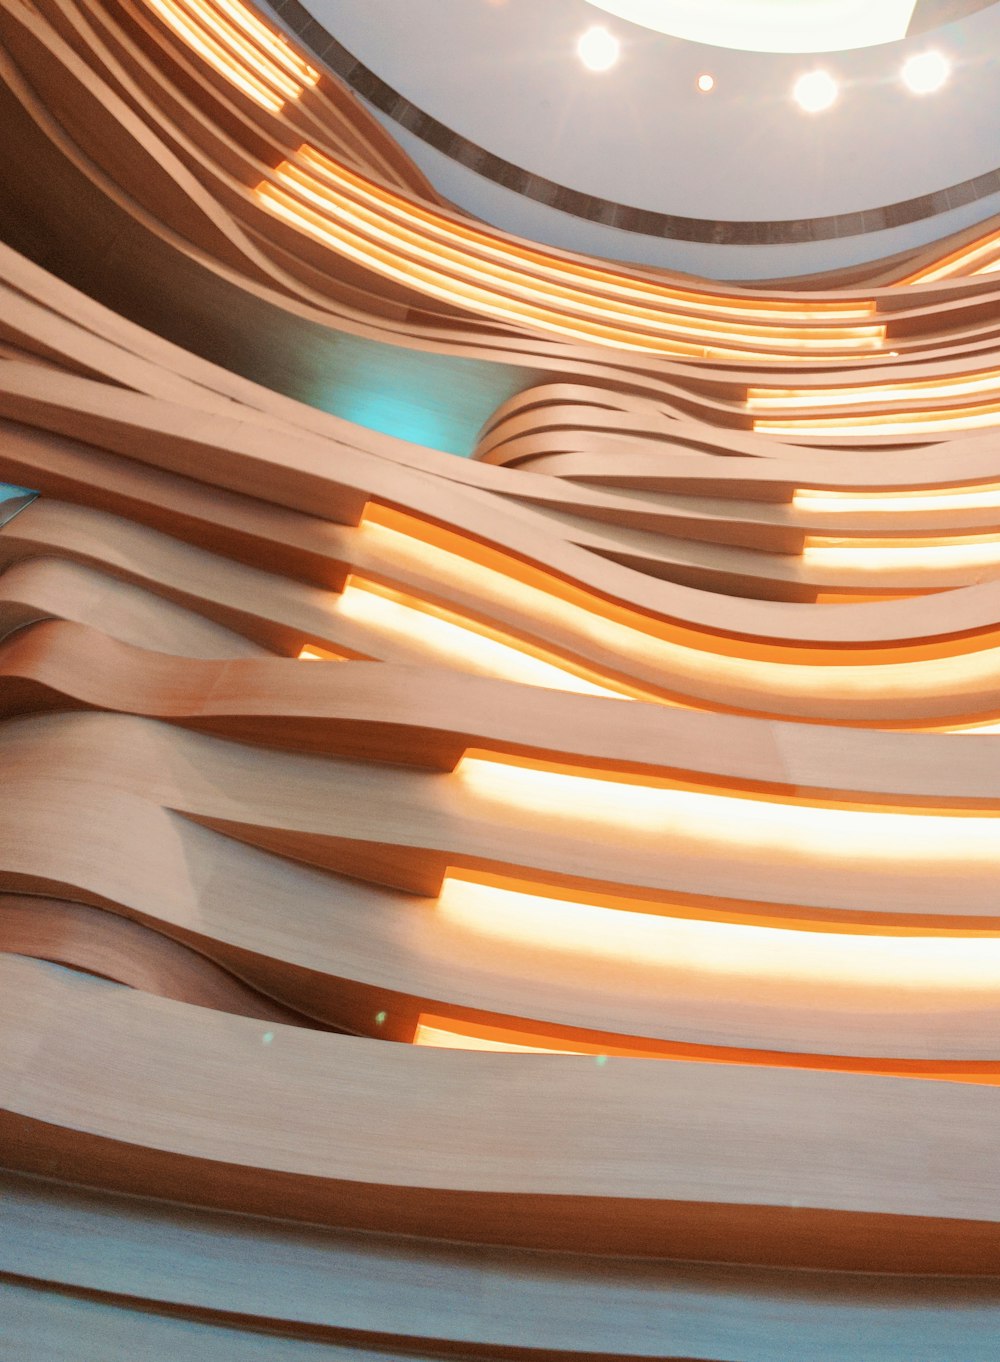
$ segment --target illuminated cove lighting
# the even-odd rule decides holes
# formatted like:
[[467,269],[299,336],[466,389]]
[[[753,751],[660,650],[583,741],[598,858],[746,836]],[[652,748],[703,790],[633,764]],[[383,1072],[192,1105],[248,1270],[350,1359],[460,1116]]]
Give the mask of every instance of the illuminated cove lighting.
[[319,73],[307,64],[281,36],[269,28],[237,0],[145,0],[149,7],[190,47],[221,75],[258,105],[277,115],[287,100],[297,99],[306,87],[318,82]]
[[465,788],[477,796],[558,821],[571,820],[603,837],[618,830],[681,841],[708,854],[725,855],[727,851],[743,850],[828,864],[849,861],[854,865],[904,866],[911,871],[914,865],[1000,868],[1000,812],[860,806],[821,800],[811,802],[754,792],[717,791],[670,782],[636,783],[633,777],[618,779],[606,773],[574,773],[542,764],[471,751],[460,760],[455,773]]
[[298,660],[307,661],[343,661],[347,659],[342,655],[316,645],[305,645],[297,655]]
[[[647,617],[567,583],[513,557],[391,508],[369,504],[360,526],[387,573],[397,569],[424,574],[441,587],[474,594],[485,614],[492,608],[516,611],[520,619],[544,633],[553,628],[570,632],[598,648],[604,658],[615,658],[616,670],[655,668],[671,691],[669,697],[616,678],[592,676],[615,693],[689,708],[740,707],[756,711],[774,695],[830,700],[845,696],[858,700],[905,699],[940,695],[940,667],[947,664],[950,690],[958,702],[962,694],[1000,685],[1000,652],[995,634],[922,646],[915,655],[899,659],[898,650],[889,650],[887,659],[871,662],[868,650],[859,655],[867,660],[833,662],[830,652],[731,640]],[[410,613],[395,616],[400,637],[420,637],[422,605],[409,596]],[[360,621],[373,598],[370,590],[349,603]],[[497,631],[496,637],[512,648],[525,646]],[[725,688],[726,699],[712,702],[720,688]],[[483,627],[463,620],[466,630]]]
[[1000,484],[985,484],[978,486],[884,492],[844,491],[827,491],[816,489],[797,489],[793,496],[791,505],[797,510],[822,514],[897,513],[1000,508]]
[[988,274],[1000,270],[1000,231],[995,231],[947,255],[938,261],[897,281],[900,286],[921,283],[928,283],[968,275]]
[[[1000,424],[1000,369],[942,379],[835,388],[785,389],[751,388],[747,392],[746,409],[752,413],[769,413],[753,421],[753,430],[773,434],[804,432],[819,435],[873,434],[878,435],[919,434],[940,431],[979,429]],[[834,414],[804,416],[783,414],[816,409]],[[906,404],[929,403],[937,401],[947,405],[917,409]],[[867,407],[866,414],[852,414]]]
[[862,416],[826,417],[775,419],[755,419],[752,426],[755,432],[774,434],[808,433],[813,436],[844,436],[848,435],[875,436],[915,435],[989,428],[1000,424],[1000,402],[971,406],[961,411],[949,410],[931,410],[909,413],[874,413]]
[[383,638],[419,648],[428,663],[443,663],[470,672],[530,685],[620,699],[632,698],[625,691],[596,683],[569,668],[550,661],[509,637],[413,596],[352,574],[336,604],[337,614],[362,624]]
[[542,1039],[525,1033],[502,1028],[461,1023],[431,1014],[421,1014],[413,1038],[414,1045],[438,1048],[515,1053],[556,1054],[584,1054],[585,1050],[571,1044],[560,1046],[551,1043],[546,1045]]
[[[346,170],[311,148],[300,148],[297,163],[285,160],[254,192],[259,202],[271,212],[341,254],[381,274],[443,301],[580,340],[627,350],[675,354],[691,357],[764,358],[778,354],[790,359],[816,354],[850,355],[880,349],[886,330],[881,324],[843,325],[844,313],[822,312],[823,319],[837,324],[809,326],[809,315],[789,313],[786,325],[764,322],[754,312],[727,305],[726,316],[695,316],[667,311],[663,299],[635,288],[618,289],[616,298],[603,297],[604,286],[588,287],[593,274],[538,267],[538,258],[512,247],[504,251],[484,235],[460,229]],[[871,318],[875,304],[864,304],[860,315]],[[702,312],[722,311],[702,300]],[[678,298],[674,304],[688,309],[689,301]]]
[[621,1058],[831,1071],[988,1085],[1000,1085],[1000,1063],[987,1061],[925,1061],[901,1059],[875,1059],[658,1042],[634,1042],[632,1046],[594,1043],[576,1039],[563,1043],[549,1035],[493,1025],[478,1024],[431,1014],[421,1014],[413,1038],[414,1045],[459,1050],[590,1057],[599,1068],[612,1059]]
[[444,245],[460,246],[510,268],[518,268],[573,288],[585,283],[597,292],[611,294],[660,310],[669,304],[687,310],[749,322],[768,321],[793,326],[834,320],[841,324],[871,321],[876,313],[875,303],[869,300],[846,302],[831,300],[798,302],[794,300],[772,301],[693,291],[642,280],[548,254],[534,244],[510,241],[467,224],[453,221],[403,198],[303,144],[295,156],[333,187],[353,196],[357,203],[376,208],[396,222],[424,229],[432,239]]
[[897,41],[906,36],[917,0],[588,0],[596,8],[640,26],[692,42],[737,50],[778,53],[842,51]]
[[749,411],[778,412],[815,408],[869,407],[877,404],[919,402],[937,399],[949,401],[968,396],[1000,396],[1000,370],[996,369],[947,378],[832,388],[806,388],[784,389],[752,388],[748,390],[746,406]]
[[846,985],[877,990],[912,990],[923,997],[959,990],[994,993],[1000,972],[1000,937],[995,933],[950,935],[940,932],[823,931],[673,916],[661,904],[636,904],[635,908],[605,906],[580,899],[547,896],[539,887],[495,883],[452,869],[445,877],[435,910],[444,921],[485,940],[514,944],[530,952],[550,953],[556,968],[560,957],[573,956],[674,974],[706,975],[706,987],[724,991],[726,979],[758,979],[763,989],[770,983],[821,987]]
[[785,301],[776,302],[694,291],[637,279],[580,262],[569,261],[546,253],[534,244],[510,241],[467,224],[453,221],[403,198],[303,144],[296,154],[298,159],[333,187],[353,196],[358,203],[374,208],[401,224],[421,228],[437,243],[461,247],[507,267],[521,269],[535,276],[573,289],[584,283],[596,293],[607,293],[659,310],[669,305],[690,311],[749,322],[774,322],[794,327],[833,320],[842,325],[852,322],[870,322],[876,317],[876,304],[870,300],[843,302],[835,300]]
[[848,568],[876,572],[887,572],[906,569],[932,571],[950,568],[1000,566],[1000,537],[996,533],[960,536],[913,538],[841,538],[807,537],[802,552],[803,563],[814,568],[841,569]]

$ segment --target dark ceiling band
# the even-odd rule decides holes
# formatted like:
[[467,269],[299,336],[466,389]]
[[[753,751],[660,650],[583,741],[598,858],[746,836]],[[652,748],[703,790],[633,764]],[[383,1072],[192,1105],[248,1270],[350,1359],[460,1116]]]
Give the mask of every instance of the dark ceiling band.
[[528,171],[480,147],[420,109],[369,70],[328,33],[297,0],[270,0],[270,7],[327,67],[365,100],[432,147],[476,173],[516,193],[564,213],[638,235],[721,245],[771,245],[854,237],[924,220],[1000,192],[1000,168],[931,193],[863,211],[810,218],[767,221],[711,220],[664,213],[630,206],[570,188]]

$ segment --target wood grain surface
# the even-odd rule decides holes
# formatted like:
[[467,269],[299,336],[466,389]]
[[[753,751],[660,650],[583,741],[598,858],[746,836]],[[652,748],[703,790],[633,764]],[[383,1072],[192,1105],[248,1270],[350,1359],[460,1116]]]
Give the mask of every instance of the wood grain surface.
[[[701,1362],[992,1362],[1000,1323],[1000,990],[1000,366],[996,224],[845,279],[752,289],[576,257],[476,224],[440,197],[353,95],[241,0],[0,0],[0,480],[40,493],[0,529],[0,1355],[20,1359],[261,1358],[697,1359]],[[405,415],[395,434],[365,413],[373,391]]]

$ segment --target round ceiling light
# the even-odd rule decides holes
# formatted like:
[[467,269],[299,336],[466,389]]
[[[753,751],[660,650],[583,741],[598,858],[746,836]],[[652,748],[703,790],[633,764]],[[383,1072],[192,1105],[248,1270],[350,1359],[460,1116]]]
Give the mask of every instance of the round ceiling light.
[[715,80],[710,74],[704,73],[699,76],[697,82],[697,88],[702,92],[706,93],[711,91],[715,85]]
[[822,70],[815,70],[800,77],[794,86],[793,97],[804,111],[814,113],[823,111],[831,107],[837,99],[838,91],[837,84],[827,72]]
[[903,81],[912,93],[922,94],[935,92],[945,84],[950,73],[950,64],[940,52],[932,50],[915,55],[909,58],[903,66],[902,75]]
[[620,54],[620,44],[617,38],[604,27],[596,26],[587,30],[580,38],[577,44],[577,53],[585,67],[589,70],[596,72],[606,71],[616,63]]

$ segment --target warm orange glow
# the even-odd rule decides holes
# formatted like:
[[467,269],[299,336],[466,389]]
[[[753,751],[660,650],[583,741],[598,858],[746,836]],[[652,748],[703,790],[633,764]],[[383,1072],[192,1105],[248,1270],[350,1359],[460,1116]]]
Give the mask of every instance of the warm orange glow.
[[228,15],[260,47],[303,85],[308,86],[317,84],[320,73],[309,65],[282,35],[270,29],[260,19],[237,0],[215,0],[216,7]]
[[898,281],[899,285],[933,282],[966,274],[971,275],[992,272],[1000,268],[1000,232],[995,232],[951,253],[940,260]]
[[748,320],[707,323],[625,303],[614,304],[582,291],[497,264],[488,273],[481,258],[442,240],[441,230],[432,235],[422,230],[424,224],[415,214],[396,211],[391,221],[387,218],[384,195],[377,199],[371,194],[346,196],[287,161],[276,172],[276,178],[325,214],[335,209],[337,226],[347,223],[355,230],[355,239],[367,238],[429,266],[439,281],[447,276],[439,271],[444,265],[467,286],[476,287],[489,278],[503,286],[505,292],[534,303],[539,301],[620,325],[629,324],[664,335],[680,336],[689,340],[742,342],[748,335],[753,339],[772,338],[795,345],[821,345],[825,349],[855,349],[858,338],[873,336],[872,328],[842,328],[822,330],[812,337],[803,328],[753,327]]
[[833,1071],[990,1085],[1000,1084],[1000,1065],[989,1061],[935,1061],[871,1058],[759,1050],[635,1039],[630,1043],[600,1042],[556,1037],[542,1033],[422,1013],[414,1033],[413,1044],[438,1048],[514,1053],[551,1054],[589,1057],[599,1066],[618,1058]]
[[857,805],[742,790],[697,787],[664,778],[641,783],[633,777],[616,778],[613,773],[559,769],[546,764],[475,752],[466,754],[455,769],[459,781],[479,798],[499,802],[542,817],[552,826],[568,822],[597,834],[657,839],[665,848],[676,843],[716,856],[739,850],[779,857],[854,864],[954,865],[957,873],[962,867],[1000,866],[1000,811],[882,807],[873,804]]
[[[489,278],[503,286],[505,296],[553,306],[595,317],[603,323],[628,324],[665,336],[681,337],[694,344],[715,341],[740,342],[750,334],[745,324],[716,322],[712,327],[701,321],[664,316],[647,309],[606,304],[596,299],[585,300],[580,294],[536,278],[529,280],[511,270],[496,267],[487,275],[482,262],[460,251],[433,243],[426,246],[418,235],[397,225],[386,228],[377,213],[363,212],[345,201],[336,203],[337,221],[354,227],[357,241],[366,237],[431,267],[437,281],[456,276],[458,284],[474,290]],[[314,184],[296,167],[279,168],[276,177],[322,210],[329,210],[329,193],[317,193]],[[776,332],[783,340],[795,335],[797,342],[808,343],[803,332]],[[842,331],[830,339],[829,348],[840,348]],[[611,343],[623,343],[622,336],[610,329]],[[477,302],[485,302],[485,295],[476,294]],[[438,268],[447,265],[448,275]]]
[[841,590],[825,590],[817,591],[813,603],[823,605],[856,604],[900,599],[908,596],[934,594],[939,590],[947,589],[942,587],[911,587],[892,590],[872,591],[864,588],[853,590],[846,586]]
[[551,953],[554,963],[570,955],[664,972],[664,984],[681,974],[709,976],[706,988],[721,989],[729,977],[759,980],[762,989],[779,982],[808,986],[851,985],[881,990],[900,989],[944,994],[956,989],[994,992],[1000,972],[1000,937],[995,933],[954,935],[864,931],[843,933],[674,916],[660,904],[637,903],[634,909],[548,895],[538,886],[519,886],[515,880],[502,885],[466,872],[451,870],[444,880],[436,909],[444,921],[476,936],[517,945],[532,953]]
[[748,390],[747,409],[753,411],[785,411],[808,408],[859,407],[911,401],[918,402],[936,398],[947,400],[968,395],[1000,394],[1000,370],[990,370],[974,374],[928,380],[849,387],[779,389],[755,388]]
[[[277,184],[266,181],[257,186],[257,197],[268,209],[352,260],[439,299],[509,320],[524,321],[557,334],[622,349],[676,354],[694,357],[764,358],[776,354],[801,358],[804,353],[853,353],[880,347],[885,328],[876,324],[807,326],[790,310],[788,325],[761,322],[745,308],[730,320],[735,308],[727,303],[724,317],[681,315],[688,306],[688,296],[671,298],[671,311],[665,308],[667,293],[618,288],[612,300],[606,286],[592,287],[595,272],[571,271],[553,257],[539,270],[539,257],[426,211],[304,146],[295,162],[284,161],[274,173]],[[873,305],[865,305],[864,317],[873,315]],[[843,314],[830,314],[842,323]]]
[[[764,299],[730,297],[681,289],[638,279],[553,256],[536,247],[517,243],[448,218],[406,200],[328,158],[306,144],[298,149],[297,157],[331,186],[350,192],[357,202],[377,207],[382,215],[415,227],[438,242],[456,244],[509,267],[568,284],[575,290],[584,281],[590,294],[610,294],[662,312],[666,304],[681,310],[734,318],[744,323],[766,321],[799,327],[804,323],[872,322],[877,312],[874,302],[809,301],[783,300],[780,304]],[[885,328],[874,324],[864,330],[881,337]]]
[[388,278],[405,284],[440,300],[509,321],[522,322],[571,339],[631,351],[650,351],[706,359],[710,353],[720,357],[750,357],[755,353],[749,350],[708,348],[703,344],[629,334],[582,320],[574,320],[483,287],[489,277],[484,274],[480,285],[452,281],[448,274],[429,265],[419,265],[393,250],[379,247],[322,215],[303,207],[292,196],[264,182],[256,190],[257,197],[269,210],[338,252]]
[[336,604],[337,614],[364,624],[383,638],[401,641],[419,650],[428,662],[445,663],[473,673],[544,687],[621,699],[632,698],[622,692],[594,682],[566,667],[548,660],[516,640],[422,600],[352,574]]
[[[796,1067],[813,1067],[809,1057],[713,1047],[633,1040],[630,1045],[624,1038],[599,1043],[575,1036],[571,1039],[523,1029],[463,1020],[425,1013],[419,1017],[412,1044],[448,1049],[526,1054],[556,1054],[591,1057],[601,1064],[611,1058],[674,1059],[737,1064],[765,1062]],[[816,1067],[852,1067],[852,1061],[831,1061],[819,1056]]]
[[823,514],[836,513],[853,514],[873,512],[901,513],[952,510],[1000,508],[1000,483],[973,487],[958,487],[908,491],[896,490],[890,492],[834,491],[799,489],[793,494],[792,505],[795,509]]
[[1000,402],[971,407],[963,412],[947,411],[929,411],[905,415],[883,414],[835,418],[822,417],[781,420],[755,420],[752,427],[755,432],[773,434],[807,433],[813,436],[839,436],[857,434],[864,436],[909,435],[931,434],[944,431],[969,430],[987,428],[1000,424]]
[[390,251],[365,243],[363,239],[303,207],[291,196],[275,188],[265,181],[256,188],[257,197],[269,210],[339,253],[386,277],[418,289],[426,295],[466,308],[472,307],[484,313],[510,321],[523,322],[578,341],[594,342],[625,350],[652,350],[701,358],[705,357],[705,347],[676,342],[670,345],[636,339],[624,340],[607,331],[580,322],[576,324],[560,321],[541,310],[470,285],[455,285],[443,271],[416,265]]
[[279,113],[286,100],[297,98],[306,86],[318,81],[318,72],[302,60],[287,43],[235,0],[146,0],[170,27],[211,66],[257,104],[273,113]]
[[990,534],[959,537],[943,537],[912,539],[901,538],[883,539],[810,537],[806,539],[802,554],[803,562],[810,567],[833,569],[856,569],[869,572],[884,572],[907,569],[931,571],[963,567],[988,567],[1000,564],[1000,535]]
[[[413,1039],[414,1044],[440,1048],[515,1053],[556,1054],[597,1057],[601,1063],[610,1057],[649,1058],[667,1059],[677,1057],[670,1046],[643,1043],[639,1041],[601,1044],[578,1037],[566,1038],[504,1026],[467,1021],[424,1013],[420,1015]],[[720,1050],[717,1054],[739,1056],[746,1052]],[[741,1062],[738,1057],[729,1062]]]
[[[527,632],[534,624],[543,638],[555,631],[574,638],[628,677],[632,668],[644,679],[653,668],[671,694],[667,703],[737,706],[745,695],[748,709],[757,707],[761,696],[903,698],[939,695],[942,667],[947,667],[949,687],[954,696],[1000,683],[1000,652],[993,637],[952,642],[899,657],[893,650],[884,659],[868,660],[872,654],[844,654],[746,643],[666,623],[614,604],[503,553],[389,508],[368,505],[360,528],[376,550],[382,572],[411,576],[419,572],[435,585],[475,596],[478,609],[505,617],[514,611]],[[591,673],[595,681],[645,699],[666,698],[651,690],[629,689],[628,680]]]
[[174,31],[210,65],[225,78],[242,90],[251,100],[273,113],[279,113],[285,100],[273,94],[261,83],[248,73],[185,14],[173,0],[147,0],[147,2]]
[[[753,423],[754,431],[776,434],[797,430],[822,435],[852,434],[860,431],[878,434],[912,434],[935,430],[957,430],[987,427],[1000,423],[1000,370],[988,370],[954,377],[848,387],[779,389],[753,388],[747,391],[747,411],[772,414]],[[865,415],[787,416],[779,419],[779,414],[814,409],[825,412],[846,408],[868,408]],[[916,405],[935,401],[949,404],[921,410]],[[959,403],[962,398],[993,399],[974,403]]]
[[530,1037],[525,1037],[521,1043],[503,1037],[521,1034],[492,1027],[478,1027],[471,1024],[449,1023],[447,1019],[422,1014],[415,1030],[412,1044],[440,1048],[517,1053],[584,1053],[568,1047],[549,1047],[530,1043]]
[[297,97],[303,87],[265,56],[259,47],[247,40],[234,25],[217,12],[210,0],[180,0],[181,4],[194,16],[204,30],[211,32],[241,65],[244,69],[257,70],[267,84],[287,99]]
[[315,645],[305,645],[297,655],[299,660],[342,661],[346,660],[343,655],[335,653]]

